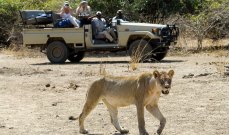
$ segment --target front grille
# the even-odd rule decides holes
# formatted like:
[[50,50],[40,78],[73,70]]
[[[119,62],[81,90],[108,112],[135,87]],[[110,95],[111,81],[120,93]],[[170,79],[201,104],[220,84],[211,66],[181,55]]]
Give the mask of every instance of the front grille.
[[162,36],[163,41],[168,42],[172,42],[176,40],[177,40],[177,38],[179,35],[179,31],[178,27],[177,27],[174,25],[167,25],[167,27],[162,28],[160,34],[161,38]]
[[169,27],[164,27],[166,28],[162,28],[161,31],[161,36],[163,37],[167,37],[171,35],[171,32]]

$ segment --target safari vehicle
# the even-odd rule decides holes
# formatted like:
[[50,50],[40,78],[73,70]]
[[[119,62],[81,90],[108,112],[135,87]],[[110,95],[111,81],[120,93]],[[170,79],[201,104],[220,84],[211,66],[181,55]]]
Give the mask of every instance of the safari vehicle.
[[[166,55],[169,49],[169,47],[173,42],[175,43],[179,34],[179,29],[174,25],[149,24],[145,23],[139,23],[123,22],[119,20],[113,25],[116,31],[118,39],[117,43],[110,43],[105,40],[107,39],[95,39],[93,35],[93,29],[91,24],[82,26],[81,28],[56,28],[55,25],[57,15],[53,13],[45,11],[37,10],[26,10],[20,11],[24,27],[23,32],[23,46],[31,48],[39,47],[42,52],[46,53],[47,57],[51,63],[64,63],[67,59],[71,62],[80,62],[84,57],[85,52],[94,51],[109,51],[113,52],[122,51],[126,51],[133,59],[137,52],[141,52],[139,54],[140,59],[139,62],[142,62],[148,60],[155,60],[159,61],[163,59]],[[43,16],[39,14],[48,14]]]

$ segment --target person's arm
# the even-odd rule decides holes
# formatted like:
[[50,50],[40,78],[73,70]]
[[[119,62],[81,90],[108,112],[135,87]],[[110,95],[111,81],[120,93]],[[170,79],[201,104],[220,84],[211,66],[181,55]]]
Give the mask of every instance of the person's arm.
[[102,17],[103,26],[104,24],[104,30],[107,26],[107,24],[105,19],[103,18]]
[[116,16],[112,18],[112,21],[116,21],[116,19],[117,21]]
[[76,12],[76,16],[79,16],[80,12],[80,7],[77,7]]
[[69,6],[70,13],[73,17],[73,9],[70,7]]
[[62,6],[60,13],[59,12],[61,18],[62,17],[63,17],[64,12],[64,8]]
[[93,19],[92,21],[93,33],[95,35],[99,34],[98,33],[98,26],[97,28],[98,24],[97,26],[97,20]]
[[91,13],[91,7],[89,6],[87,6],[89,14],[89,16],[93,15]]

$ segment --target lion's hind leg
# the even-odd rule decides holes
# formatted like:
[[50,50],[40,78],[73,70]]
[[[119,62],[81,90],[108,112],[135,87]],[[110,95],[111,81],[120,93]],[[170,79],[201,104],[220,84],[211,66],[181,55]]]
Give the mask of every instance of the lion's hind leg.
[[103,100],[103,101],[107,107],[110,114],[111,120],[111,122],[118,131],[122,134],[126,134],[130,131],[126,129],[124,129],[122,128],[119,123],[118,116],[118,111],[117,107],[115,107],[111,105],[104,99]]
[[157,131],[158,134],[160,135],[162,132],[165,126],[166,122],[166,120],[160,111],[157,105],[151,106],[152,105],[147,105],[146,108],[150,113],[160,121],[160,125]]
[[85,119],[89,114],[96,106],[100,100],[101,92],[102,91],[99,91],[96,87],[96,85],[92,85],[90,89],[89,90],[87,97],[86,104],[85,102],[83,110],[79,117],[79,121],[80,133],[85,134],[89,133],[88,132],[84,127],[84,121]]

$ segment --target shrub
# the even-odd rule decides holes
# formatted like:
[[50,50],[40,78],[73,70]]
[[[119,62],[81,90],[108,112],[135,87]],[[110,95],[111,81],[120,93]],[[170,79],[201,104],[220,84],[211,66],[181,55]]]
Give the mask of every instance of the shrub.
[[18,2],[17,0],[14,2],[10,0],[0,0],[0,21],[1,19],[0,28],[0,44],[6,44],[8,38],[11,36],[14,25],[18,19],[18,10],[20,6],[17,2]]

